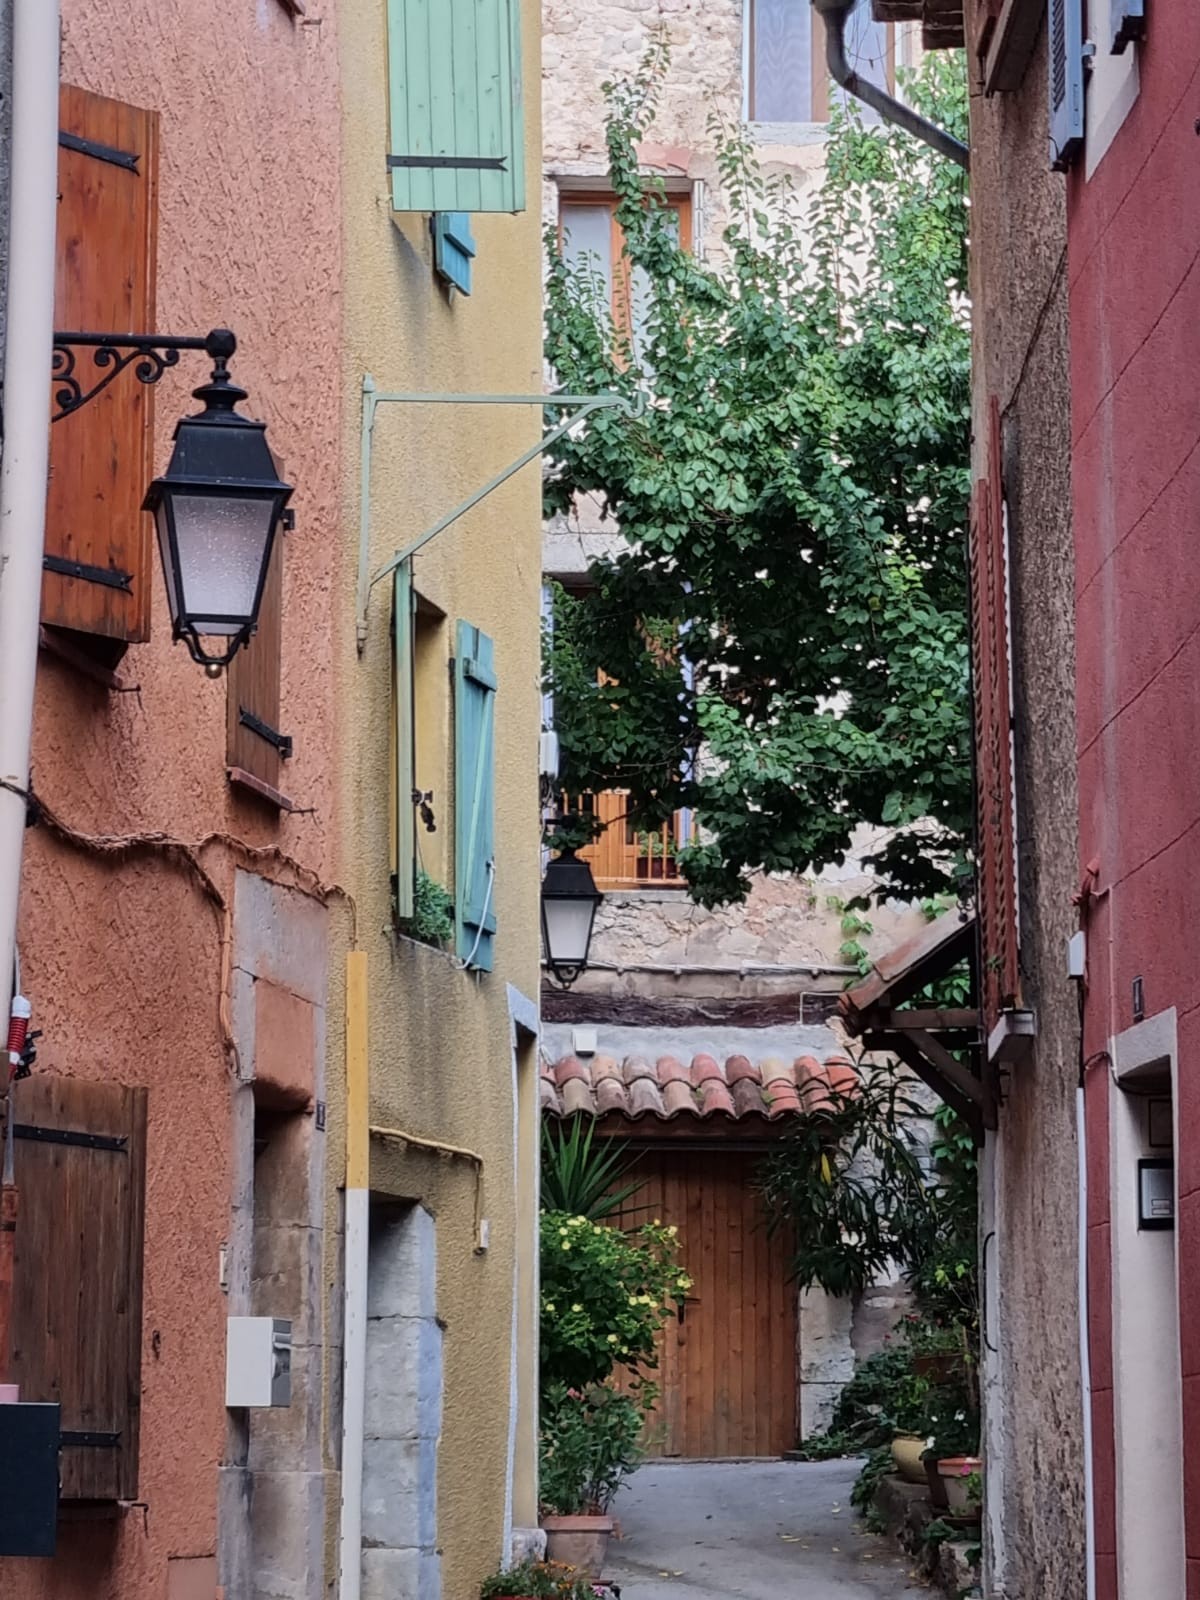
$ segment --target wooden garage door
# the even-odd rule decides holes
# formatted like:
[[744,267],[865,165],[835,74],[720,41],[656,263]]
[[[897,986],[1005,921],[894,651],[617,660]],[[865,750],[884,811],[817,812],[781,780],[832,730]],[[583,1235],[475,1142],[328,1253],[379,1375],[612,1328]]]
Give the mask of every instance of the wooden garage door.
[[768,1237],[762,1205],[754,1185],[755,1154],[719,1150],[647,1151],[634,1171],[644,1184],[621,1215],[621,1225],[634,1228],[652,1217],[679,1227],[680,1259],[694,1281],[683,1318],[667,1324],[662,1340],[658,1380],[663,1394],[647,1445],[652,1456],[701,1458],[778,1455],[796,1442],[798,1352],[796,1290],[788,1278],[789,1244],[782,1232]]

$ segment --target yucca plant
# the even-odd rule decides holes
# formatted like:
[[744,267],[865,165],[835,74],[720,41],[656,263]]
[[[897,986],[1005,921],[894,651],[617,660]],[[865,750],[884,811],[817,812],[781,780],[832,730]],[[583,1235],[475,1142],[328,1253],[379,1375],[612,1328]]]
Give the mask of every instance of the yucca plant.
[[624,1183],[639,1158],[630,1154],[628,1143],[609,1140],[594,1142],[594,1121],[577,1115],[567,1126],[544,1118],[542,1128],[541,1209],[583,1217],[594,1223],[612,1216],[643,1187],[639,1181]]

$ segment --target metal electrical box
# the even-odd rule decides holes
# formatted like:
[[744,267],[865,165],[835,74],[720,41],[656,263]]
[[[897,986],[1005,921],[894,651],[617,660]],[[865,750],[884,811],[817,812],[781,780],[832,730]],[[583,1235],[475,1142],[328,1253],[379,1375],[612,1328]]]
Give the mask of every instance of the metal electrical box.
[[285,1407],[291,1404],[291,1385],[292,1324],[290,1320],[265,1317],[230,1317],[228,1321],[227,1356],[226,1406],[232,1408],[255,1407]]
[[60,1405],[49,1403],[0,1403],[0,1556],[49,1557],[55,1555],[59,1488]]

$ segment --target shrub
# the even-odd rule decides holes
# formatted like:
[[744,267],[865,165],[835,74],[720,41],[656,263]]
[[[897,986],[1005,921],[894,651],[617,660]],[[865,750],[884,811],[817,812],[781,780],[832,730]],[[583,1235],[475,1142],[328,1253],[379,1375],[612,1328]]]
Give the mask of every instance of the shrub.
[[641,1187],[640,1182],[625,1183],[638,1158],[629,1154],[628,1142],[611,1140],[595,1141],[593,1119],[576,1115],[568,1128],[547,1118],[542,1124],[541,1209],[583,1216],[592,1224],[613,1216]]
[[623,1479],[638,1463],[643,1453],[640,1440],[646,1413],[658,1395],[653,1385],[643,1385],[636,1398],[599,1383],[582,1392],[555,1383],[543,1392],[540,1437],[540,1498],[545,1511],[561,1515],[606,1513]]
[[480,1591],[480,1600],[594,1600],[597,1590],[591,1580],[580,1576],[575,1568],[556,1562],[526,1561],[497,1573],[485,1580]]
[[585,1217],[552,1211],[541,1214],[541,1375],[544,1394],[555,1383],[580,1391],[605,1380],[619,1365],[636,1372],[656,1367],[656,1338],[661,1327],[685,1296],[692,1282],[676,1260],[676,1229],[653,1222],[630,1234],[589,1222]]

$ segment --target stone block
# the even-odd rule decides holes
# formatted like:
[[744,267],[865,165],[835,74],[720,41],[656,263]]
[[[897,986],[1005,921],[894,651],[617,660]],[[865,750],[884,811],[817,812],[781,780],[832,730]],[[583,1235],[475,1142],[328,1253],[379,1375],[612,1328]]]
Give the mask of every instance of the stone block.
[[395,1550],[411,1547],[433,1547],[436,1536],[436,1494],[437,1442],[431,1439],[367,1439],[364,1443],[363,1494],[363,1539],[368,1544]]
[[259,1472],[254,1474],[251,1516],[253,1563],[253,1586],[251,1592],[256,1600],[318,1600],[322,1588],[325,1478],[321,1472]]
[[317,902],[300,893],[272,883],[256,874],[239,869],[236,873],[233,926],[233,965],[260,978],[269,979],[318,1007],[326,1004],[328,911]]
[[315,1029],[313,1004],[266,978],[260,976],[255,983],[255,1027],[254,1078],[258,1103],[302,1110],[313,1100],[315,1065]]
[[255,1227],[251,1295],[252,1315],[291,1318],[294,1348],[316,1344],[320,1342],[321,1235],[314,1227],[280,1224]]
[[436,1313],[436,1237],[433,1216],[419,1205],[413,1205],[401,1213],[372,1223],[368,1267],[368,1317],[433,1317]]
[[440,1559],[434,1551],[409,1548],[396,1550],[368,1548],[362,1552],[362,1600],[440,1600],[441,1592]]
[[800,1376],[802,1384],[846,1383],[855,1371],[855,1358],[851,1335],[854,1315],[853,1301],[848,1297],[833,1297],[820,1290],[809,1290],[801,1292],[799,1301],[800,1337]]
[[511,1535],[509,1565],[517,1565],[530,1560],[539,1561],[545,1559],[547,1542],[545,1529],[513,1527]]
[[443,1331],[432,1318],[389,1317],[368,1320],[366,1360],[366,1411],[368,1436],[395,1439],[422,1437],[436,1439],[441,1433]]
[[249,1466],[254,1473],[269,1471],[279,1472],[318,1471],[322,1465],[321,1414],[322,1352],[317,1346],[293,1348],[291,1404],[285,1407],[253,1408],[249,1413]]

